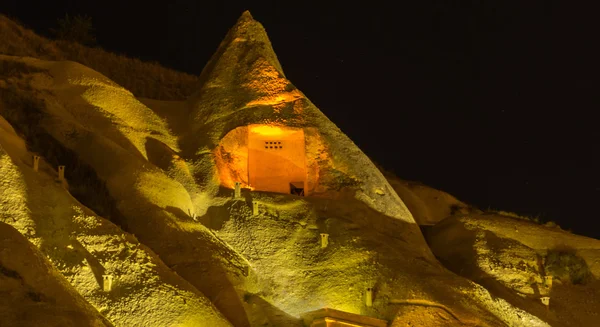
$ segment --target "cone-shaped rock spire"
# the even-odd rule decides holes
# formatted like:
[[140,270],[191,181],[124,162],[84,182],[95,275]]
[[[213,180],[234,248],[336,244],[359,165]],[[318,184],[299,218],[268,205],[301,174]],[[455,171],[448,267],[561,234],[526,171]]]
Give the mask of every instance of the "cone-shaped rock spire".
[[[217,148],[224,136],[235,128],[255,124],[301,128],[308,133],[314,133],[323,144],[324,152],[311,154],[310,162],[319,162],[319,180],[314,182],[327,188],[338,188],[337,181],[345,179],[357,189],[356,197],[370,205],[373,209],[411,224],[407,231],[420,242],[424,241],[410,213],[380,172],[356,145],[345,135],[308,99],[286,79],[262,25],[254,20],[249,12],[245,12],[228,34],[203,72],[203,85],[197,94],[190,99],[191,111],[190,130],[182,140],[182,148],[184,156],[197,154]],[[315,150],[310,146],[309,152]],[[214,177],[203,177],[209,179]]]
[[295,89],[285,77],[283,71],[264,28],[261,24],[253,19],[249,11],[245,11],[229,31],[217,50],[203,70],[200,77],[200,90],[190,98],[191,106],[191,119],[195,127],[219,118],[233,113],[245,107],[253,100],[264,100]]
[[202,72],[200,77],[201,89],[191,98],[196,98],[225,89],[239,88],[237,91],[248,93],[252,96],[265,92],[267,90],[261,90],[265,77],[285,79],[283,71],[263,26],[253,18],[249,11],[245,11],[230,30]]
[[254,60],[258,57],[262,57],[273,66],[283,75],[283,71],[264,28],[258,21],[254,20],[249,11],[245,11],[238,19],[236,23],[230,30],[209,62],[201,75],[217,77],[213,73],[215,68],[221,66],[226,66],[232,68],[230,60],[240,60],[247,61]]

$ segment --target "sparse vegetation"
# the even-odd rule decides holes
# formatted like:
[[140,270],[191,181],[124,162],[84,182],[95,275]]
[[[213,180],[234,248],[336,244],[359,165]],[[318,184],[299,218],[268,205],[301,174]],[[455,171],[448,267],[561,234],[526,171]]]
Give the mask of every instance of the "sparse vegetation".
[[131,91],[135,96],[163,100],[184,100],[195,91],[199,83],[197,76],[166,68],[156,63],[147,62],[106,51],[100,48],[91,48],[70,40],[51,40],[40,36],[5,16],[0,15],[0,54],[32,57],[45,60],[68,60],[78,62],[103,74],[120,85]]
[[86,15],[77,15],[71,18],[67,13],[64,18],[58,19],[58,28],[53,30],[54,33],[58,39],[67,41],[76,42],[85,45],[91,46],[96,44],[96,39],[93,33],[92,18]]
[[585,284],[592,276],[588,266],[584,259],[578,256],[575,250],[571,249],[552,249],[554,250],[549,250],[546,257],[544,266],[546,273],[552,275],[553,277],[562,281],[567,281],[576,284]]

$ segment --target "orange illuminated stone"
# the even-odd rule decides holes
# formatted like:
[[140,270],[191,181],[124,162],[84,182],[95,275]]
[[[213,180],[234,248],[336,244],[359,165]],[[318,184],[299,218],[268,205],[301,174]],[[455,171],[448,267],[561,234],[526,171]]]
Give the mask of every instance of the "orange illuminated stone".
[[250,125],[248,132],[248,162],[249,184],[257,190],[262,191],[268,191],[282,193],[290,193],[290,184],[295,182],[306,183],[305,137],[302,129],[261,125]]
[[307,145],[304,129],[282,126],[255,124],[236,128],[229,132],[221,141],[213,152],[219,173],[220,185],[234,189],[236,181],[240,183],[242,187],[250,188],[254,190],[301,195],[306,195],[315,182],[307,176],[307,166],[316,175],[318,171],[314,164],[307,165],[306,152]]

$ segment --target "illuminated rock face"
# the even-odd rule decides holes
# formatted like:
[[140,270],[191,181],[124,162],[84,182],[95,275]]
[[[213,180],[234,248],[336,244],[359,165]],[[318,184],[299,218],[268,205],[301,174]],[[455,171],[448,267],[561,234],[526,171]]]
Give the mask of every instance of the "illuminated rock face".
[[[367,156],[299,90],[286,77],[264,29],[249,13],[244,13],[227,35],[201,74],[199,90],[188,100],[189,107],[187,130],[180,140],[182,157],[195,162],[198,167],[217,167],[217,170],[196,173],[195,179],[217,181],[220,186],[233,189],[236,181],[256,190],[291,193],[289,182],[304,182],[304,194],[313,197],[339,198],[344,197],[358,199],[377,211],[410,224],[417,242],[425,244],[412,216],[402,201]],[[272,142],[270,138],[257,139],[249,136],[251,127],[255,125],[277,127],[287,131],[303,131],[299,134],[287,133],[285,142],[291,146],[289,154],[284,143],[278,155],[272,156],[276,149],[264,149],[264,142]],[[261,146],[261,154],[252,150],[256,146]],[[249,142],[258,142],[248,150]],[[304,133],[304,148],[300,139]]]
[[252,188],[263,191],[269,191],[281,193],[290,193],[290,183],[299,183],[304,186],[306,178],[305,137],[302,129],[297,129],[277,127],[273,127],[265,125],[255,125],[248,128],[248,163],[249,183]]
[[[244,187],[255,190],[291,194],[292,183],[296,188],[302,188],[304,195],[327,191],[327,186],[318,184],[320,164],[327,155],[320,143],[319,134],[312,128],[298,128],[260,124],[239,127],[229,132],[221,141],[214,152],[215,159],[219,174],[219,182],[223,187],[234,188],[237,181]],[[322,148],[316,152],[314,148]]]
[[[4,174],[13,155],[0,160],[0,219],[30,238],[83,296],[117,326],[300,326],[302,317],[308,326],[384,326],[389,325],[436,326],[544,326],[548,324],[487,294],[483,288],[447,272],[431,254],[416,223],[401,200],[374,165],[331,121],[285,78],[262,27],[245,12],[205,70],[203,88],[189,102],[190,110],[170,110],[173,126],[189,125],[189,129],[175,128],[177,135],[152,111],[111,81],[77,63],[46,62],[25,58],[7,58],[51,72],[27,74],[18,84],[18,92],[5,93],[22,105],[25,99],[44,100],[27,108],[0,106],[0,114],[7,113],[19,124],[45,157],[58,161],[51,167],[42,159],[36,174],[30,167],[32,155],[14,133],[0,133],[0,146],[16,150],[20,174]],[[56,164],[66,164],[66,181],[84,189],[80,195],[89,203],[116,217],[131,234],[88,211],[54,180]],[[245,201],[230,197],[237,182],[261,190],[287,193],[289,184],[304,179],[306,198],[267,192],[244,193]],[[9,298],[14,300],[14,290],[27,297],[26,289],[15,282]],[[46,272],[30,267],[20,266],[38,275]],[[6,325],[0,302],[0,325]],[[99,276],[107,276],[106,292]],[[552,303],[560,303],[554,292]],[[6,258],[12,251],[0,251]],[[233,189],[228,195],[222,186]]]

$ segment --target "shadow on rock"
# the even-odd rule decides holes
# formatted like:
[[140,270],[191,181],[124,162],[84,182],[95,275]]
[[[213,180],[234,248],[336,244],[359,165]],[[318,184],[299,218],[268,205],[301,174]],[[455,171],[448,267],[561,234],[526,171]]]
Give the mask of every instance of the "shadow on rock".
[[255,294],[247,293],[244,297],[247,306],[251,307],[250,311],[259,312],[261,313],[260,317],[251,317],[251,321],[252,325],[263,326],[277,326],[300,327],[304,326],[302,320],[286,313],[259,296]]

